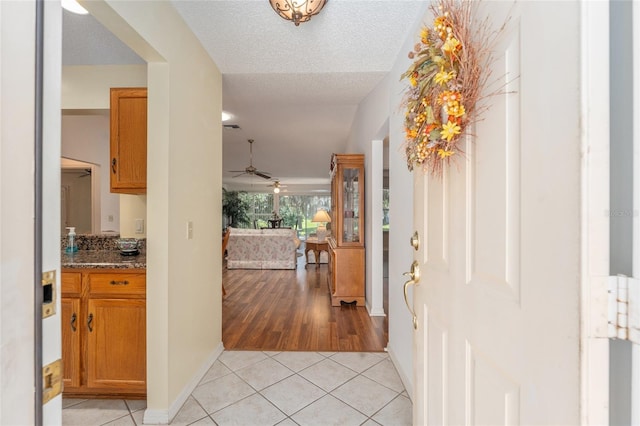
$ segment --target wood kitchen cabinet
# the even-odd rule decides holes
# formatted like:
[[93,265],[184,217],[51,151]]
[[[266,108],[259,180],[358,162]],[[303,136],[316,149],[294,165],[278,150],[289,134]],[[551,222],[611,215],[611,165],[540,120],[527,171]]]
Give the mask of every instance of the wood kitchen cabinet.
[[331,296],[332,306],[340,306],[341,302],[356,302],[356,306],[365,306],[365,256],[364,233],[364,154],[333,154],[330,167],[331,183],[331,234],[329,238],[329,285]]
[[115,193],[138,194],[146,194],[147,183],[147,88],[111,88],[110,99],[110,180],[111,192]]
[[111,396],[142,397],[146,396],[146,276],[144,270],[78,270],[62,270],[62,351],[64,392],[65,396]]

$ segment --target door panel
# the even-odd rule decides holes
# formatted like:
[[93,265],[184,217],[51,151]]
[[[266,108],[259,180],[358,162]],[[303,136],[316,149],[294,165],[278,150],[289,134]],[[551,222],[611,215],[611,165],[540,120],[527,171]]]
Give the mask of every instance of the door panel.
[[428,321],[424,326],[424,330],[427,330],[426,334],[427,344],[429,348],[429,357],[427,376],[429,377],[427,390],[429,397],[429,401],[428,424],[439,425],[447,424],[447,419],[446,415],[447,411],[448,391],[446,384],[447,383],[448,335],[444,325],[437,319],[435,315],[428,315]]
[[494,364],[489,357],[478,352],[470,343],[466,341],[467,365],[467,381],[466,385],[470,407],[470,424],[479,425],[505,425],[518,424],[519,414],[519,387],[500,366]]
[[501,45],[501,55],[496,54],[495,68],[504,72],[506,79],[501,80],[505,85],[502,94],[491,97],[491,109],[487,113],[488,119],[478,123],[476,130],[478,135],[492,135],[484,139],[479,148],[474,142],[467,145],[467,169],[466,192],[468,199],[467,218],[467,283],[484,285],[519,302],[520,290],[520,210],[521,189],[520,185],[521,163],[520,151],[521,137],[520,115],[521,95],[519,80],[514,77],[520,75],[520,27],[516,25]]

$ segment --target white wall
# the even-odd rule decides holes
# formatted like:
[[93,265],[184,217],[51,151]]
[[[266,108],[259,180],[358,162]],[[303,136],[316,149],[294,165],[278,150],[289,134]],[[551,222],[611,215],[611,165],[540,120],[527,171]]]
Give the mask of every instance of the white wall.
[[[147,358],[148,382],[146,423],[170,421],[222,348],[221,317],[221,199],[220,195],[221,181],[222,133],[221,117],[222,78],[220,72],[169,2],[142,2],[96,1],[83,3],[94,17],[121,39],[147,62],[148,112],[147,265],[147,282],[154,287],[147,295]],[[186,239],[186,224],[193,223],[193,239]]]
[[[0,2],[0,233],[2,237],[0,244],[0,424],[15,425],[34,424],[34,340],[34,221],[34,105],[35,9],[33,1]],[[59,278],[60,232],[59,228],[60,194],[60,115],[61,11],[58,3],[50,1],[45,10],[44,100],[43,195],[43,229],[42,252],[43,270],[55,270]],[[42,360],[45,365],[60,357],[60,314],[42,320],[43,334]],[[43,407],[43,424],[61,424],[61,397],[57,396]],[[57,297],[57,313],[60,293],[58,288]]]
[[[401,75],[411,63],[406,55],[412,48],[423,20],[422,14],[418,14],[410,32],[410,36],[405,42],[391,71],[359,106],[352,128],[347,148],[347,152],[364,152],[366,165],[365,177],[376,176],[373,182],[382,182],[382,168],[378,166],[377,153],[372,156],[372,147],[377,147],[377,140],[381,142],[387,132],[389,137],[389,189],[390,193],[389,260],[389,337],[388,350],[407,388],[411,393],[412,383],[412,327],[411,318],[405,306],[403,295],[404,278],[401,274],[409,269],[414,254],[408,242],[413,232],[412,218],[413,202],[413,177],[408,171],[401,147],[404,140],[403,117],[399,110],[404,84],[398,82]],[[376,281],[378,272],[373,265],[377,261],[378,251],[382,252],[381,220],[376,222],[367,220],[365,241],[367,245],[367,299],[374,290],[370,283]],[[382,213],[382,206],[367,204],[366,218],[377,218],[376,212]],[[373,191],[382,190],[367,183],[365,197],[368,200],[372,199]],[[377,244],[373,247],[368,243],[372,240]],[[376,166],[372,168],[372,161],[376,161]],[[428,6],[425,2],[424,14]]]
[[146,65],[102,65],[100,66],[64,66],[62,77],[62,109],[70,113],[77,109],[84,113],[88,110],[96,110],[96,113],[103,113],[110,109],[110,87],[147,87],[147,72]]
[[[120,231],[120,196],[110,192],[110,172],[109,161],[110,157],[109,142],[109,118],[108,110],[101,114],[62,115],[62,156],[68,158],[100,165],[100,222],[97,227],[97,232],[112,231]],[[72,84],[66,87],[74,87]],[[113,220],[109,221],[111,216]]]

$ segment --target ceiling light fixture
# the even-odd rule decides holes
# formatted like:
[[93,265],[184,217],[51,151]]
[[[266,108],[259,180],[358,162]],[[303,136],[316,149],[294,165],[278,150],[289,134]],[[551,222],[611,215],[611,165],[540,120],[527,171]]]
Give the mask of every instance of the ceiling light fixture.
[[66,10],[73,13],[77,14],[84,15],[88,14],[88,11],[83,7],[75,0],[62,0],[61,2],[61,6]]
[[269,0],[272,7],[281,17],[287,20],[293,21],[297,27],[300,23],[309,21],[313,15],[318,14],[322,9],[328,0]]

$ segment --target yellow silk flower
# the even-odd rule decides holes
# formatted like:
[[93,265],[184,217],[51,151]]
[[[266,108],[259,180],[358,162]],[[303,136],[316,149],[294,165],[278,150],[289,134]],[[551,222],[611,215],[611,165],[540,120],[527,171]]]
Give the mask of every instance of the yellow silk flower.
[[447,140],[449,143],[453,137],[461,133],[461,128],[457,123],[453,122],[448,122],[442,126],[441,136]]

